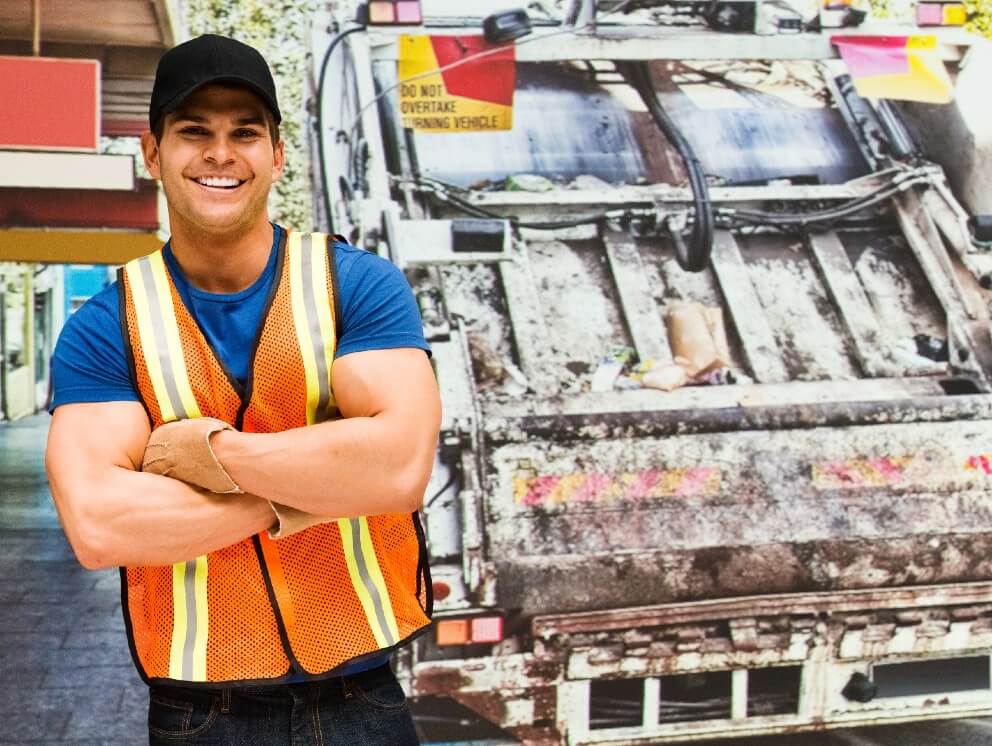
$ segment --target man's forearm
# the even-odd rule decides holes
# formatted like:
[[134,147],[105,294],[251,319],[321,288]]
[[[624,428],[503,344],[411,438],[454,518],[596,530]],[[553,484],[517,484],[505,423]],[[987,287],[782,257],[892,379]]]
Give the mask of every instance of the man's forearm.
[[334,518],[416,510],[422,499],[433,459],[434,443],[406,436],[404,424],[385,417],[354,417],[276,433],[261,434],[226,431],[212,436],[211,444],[215,454],[233,480],[245,491],[313,514]]
[[[76,485],[50,484],[68,536],[81,563],[91,569],[118,566],[149,565],[168,565],[223,548],[270,527],[274,518],[268,503],[251,495],[216,495],[196,490],[175,479],[113,466],[95,479],[83,479]],[[66,495],[69,490],[88,490],[88,495]]]

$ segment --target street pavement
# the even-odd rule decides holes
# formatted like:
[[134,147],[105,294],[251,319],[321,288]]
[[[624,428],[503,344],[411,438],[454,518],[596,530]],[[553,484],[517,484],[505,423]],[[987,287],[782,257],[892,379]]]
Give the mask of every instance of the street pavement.
[[[46,484],[43,462],[49,416],[42,414],[11,423],[0,423],[0,744],[111,744],[115,746],[146,743],[147,691],[130,661],[121,613],[118,571],[86,571],[76,562],[61,530]],[[762,738],[695,742],[697,746],[989,746],[992,742],[992,719],[965,719]]]
[[43,414],[10,423],[0,423],[0,743],[146,744],[147,691],[130,661],[121,612],[119,572],[113,570],[90,572],[77,563],[62,533],[47,487],[43,463],[49,415]]

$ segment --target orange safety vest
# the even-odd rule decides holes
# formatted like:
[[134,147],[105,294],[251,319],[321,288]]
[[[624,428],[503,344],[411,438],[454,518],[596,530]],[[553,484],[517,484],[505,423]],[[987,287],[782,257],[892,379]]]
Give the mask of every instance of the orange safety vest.
[[[292,674],[316,680],[334,675],[345,662],[402,645],[428,626],[432,610],[431,586],[424,536],[417,512],[345,518],[321,524],[284,539],[273,540],[264,532],[218,551],[170,566],[127,567],[121,570],[124,613],[132,655],[144,680],[203,683],[277,683]],[[337,338],[334,250],[324,234],[290,233],[278,246],[277,271],[244,392],[223,367],[178,293],[160,251],[127,263],[119,272],[122,327],[133,379],[154,428],[173,420],[204,416],[218,418],[245,432],[275,432],[318,423],[338,416],[331,386],[331,370]]]

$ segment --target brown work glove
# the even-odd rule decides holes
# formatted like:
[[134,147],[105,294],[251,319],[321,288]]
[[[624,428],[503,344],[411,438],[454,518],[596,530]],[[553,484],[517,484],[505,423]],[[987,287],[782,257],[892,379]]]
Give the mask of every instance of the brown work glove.
[[277,524],[268,530],[269,537],[273,539],[283,539],[315,525],[335,520],[336,519],[311,514],[289,506],[270,501],[271,506],[277,518]]
[[141,471],[167,476],[218,494],[243,494],[243,490],[233,481],[216,458],[208,442],[213,433],[233,429],[229,424],[215,418],[193,418],[167,423],[157,428],[152,432],[145,450]]
[[[216,458],[208,442],[212,434],[233,428],[223,421],[212,418],[194,418],[167,423],[154,430],[146,447],[141,471],[167,476],[218,494],[245,494],[243,490],[233,481]],[[331,520],[304,512],[294,508],[269,501],[277,520],[276,525],[268,531],[271,538],[285,538],[314,525]]]

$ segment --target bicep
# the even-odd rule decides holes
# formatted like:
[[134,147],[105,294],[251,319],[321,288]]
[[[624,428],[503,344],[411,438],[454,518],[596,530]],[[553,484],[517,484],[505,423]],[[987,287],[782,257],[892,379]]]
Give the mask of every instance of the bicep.
[[337,406],[343,417],[385,417],[396,422],[405,432],[416,431],[435,438],[440,420],[440,402],[438,388],[429,359],[423,350],[412,348],[398,348],[383,350],[371,350],[344,355],[335,361],[332,370],[332,386]]
[[139,469],[150,432],[150,426],[146,412],[140,403],[128,401],[69,404],[57,407],[52,417],[46,453],[46,469],[55,492],[65,492],[61,488],[71,480],[87,481],[98,478],[101,473],[116,467],[132,470]]

